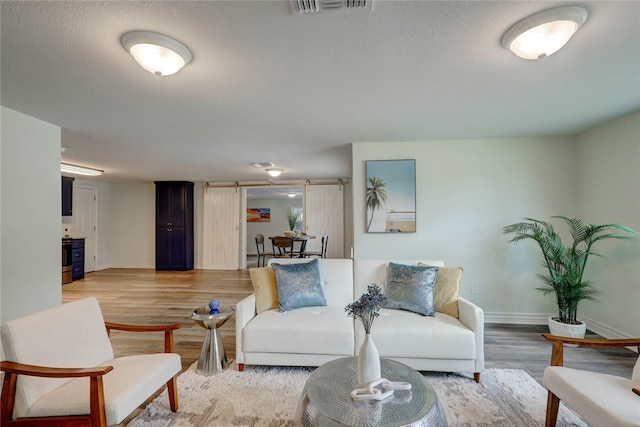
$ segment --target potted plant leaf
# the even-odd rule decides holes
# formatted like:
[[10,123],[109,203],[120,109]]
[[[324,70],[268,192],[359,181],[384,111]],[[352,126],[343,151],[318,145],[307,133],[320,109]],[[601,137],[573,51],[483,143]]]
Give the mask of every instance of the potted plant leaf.
[[578,304],[583,300],[594,300],[598,291],[593,285],[591,281],[584,278],[585,267],[590,256],[602,256],[593,250],[597,242],[608,239],[628,240],[638,237],[638,232],[627,226],[615,223],[598,225],[588,224],[577,218],[571,218],[564,216],[554,216],[550,218],[562,220],[566,225],[573,241],[570,245],[565,245],[551,222],[528,218],[522,218],[526,221],[516,223],[503,227],[503,233],[513,236],[509,242],[516,244],[524,240],[533,240],[538,246],[543,256],[542,265],[546,271],[539,275],[545,285],[537,289],[546,294],[554,293],[558,309],[558,317],[549,317],[550,332],[555,335],[575,337],[584,337],[586,325],[577,319]]
[[284,233],[294,235],[295,226],[300,219],[300,211],[297,209],[293,207],[289,207],[288,211],[286,212],[287,222],[289,226],[289,229],[290,233]]

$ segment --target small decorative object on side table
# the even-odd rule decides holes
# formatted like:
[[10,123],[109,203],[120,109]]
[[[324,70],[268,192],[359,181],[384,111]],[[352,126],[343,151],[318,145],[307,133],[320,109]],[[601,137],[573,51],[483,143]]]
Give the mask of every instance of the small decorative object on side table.
[[[218,300],[212,300],[208,306],[198,308],[192,313],[191,318],[199,325],[206,329],[205,339],[202,348],[200,358],[198,362],[196,372],[206,376],[214,375],[222,372],[228,367],[230,363],[227,359],[226,354],[218,328],[222,326],[234,313],[234,309],[220,306]],[[211,306],[212,302],[215,308]]]

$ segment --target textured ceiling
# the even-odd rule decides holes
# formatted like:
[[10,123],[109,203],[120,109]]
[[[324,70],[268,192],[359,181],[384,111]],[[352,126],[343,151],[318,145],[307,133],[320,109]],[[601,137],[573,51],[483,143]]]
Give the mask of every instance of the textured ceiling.
[[[266,179],[266,173],[248,163],[267,160],[285,169],[282,180],[350,177],[350,146],[351,142],[408,141],[574,134],[640,108],[640,2],[582,2],[590,14],[586,23],[563,50],[542,61],[523,61],[502,47],[499,39],[511,25],[534,12],[570,3],[559,2],[497,1],[376,1],[372,12],[326,12],[296,17],[287,1],[112,2],[14,1],[1,3],[1,104],[62,127],[63,161],[97,167],[106,171],[101,179],[117,181],[168,180],[222,181]],[[194,61],[173,77],[157,77],[143,70],[120,45],[121,35],[132,30],[158,31],[186,43],[194,55]]]

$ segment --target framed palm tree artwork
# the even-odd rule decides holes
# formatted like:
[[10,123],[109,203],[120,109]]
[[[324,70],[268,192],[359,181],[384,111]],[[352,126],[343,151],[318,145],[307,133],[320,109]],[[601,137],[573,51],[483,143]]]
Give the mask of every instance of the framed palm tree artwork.
[[366,232],[377,233],[404,233],[416,231],[416,194],[415,159],[407,160],[384,160],[366,161]]

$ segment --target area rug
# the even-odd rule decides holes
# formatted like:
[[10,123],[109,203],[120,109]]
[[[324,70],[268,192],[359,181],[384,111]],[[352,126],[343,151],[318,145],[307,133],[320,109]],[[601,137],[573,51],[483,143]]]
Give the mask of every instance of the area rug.
[[[205,426],[224,427],[228,426],[249,427],[293,427],[297,404],[305,382],[313,369],[309,368],[246,367],[244,372],[238,372],[235,364],[225,372],[216,376],[206,377],[196,374],[193,366],[178,377],[179,401],[180,407],[177,413],[170,412],[166,390],[154,400],[127,426],[132,427],[200,427]],[[509,427],[544,426],[547,391],[525,372],[518,369],[488,369],[481,375],[481,384],[476,384],[470,377],[459,374],[429,373],[424,374],[436,391],[450,427],[469,427],[500,426]],[[557,426],[573,426],[588,427],[573,412],[561,405]]]

